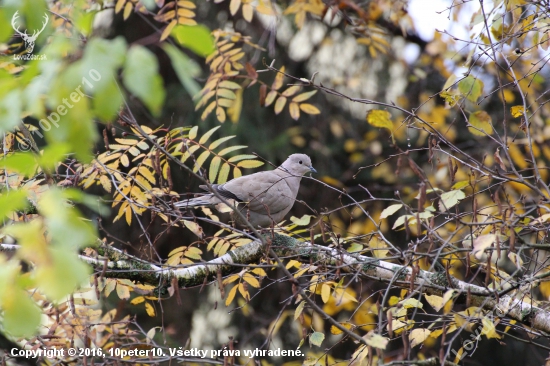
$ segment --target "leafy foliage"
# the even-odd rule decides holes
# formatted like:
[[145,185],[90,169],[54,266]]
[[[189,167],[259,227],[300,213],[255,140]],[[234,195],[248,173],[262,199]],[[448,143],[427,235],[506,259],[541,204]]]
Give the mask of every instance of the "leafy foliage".
[[[450,19],[472,19],[466,27],[470,37],[459,38],[446,29],[427,42],[416,35],[413,22],[403,2],[294,0],[287,2],[236,0],[201,2],[185,0],[117,0],[113,6],[103,2],[9,2],[0,9],[0,40],[4,59],[0,66],[0,244],[0,332],[26,348],[85,346],[102,350],[165,347],[176,324],[168,319],[170,297],[179,299],[182,283],[210,287],[217,300],[203,299],[207,307],[235,307],[231,314],[252,320],[254,327],[239,347],[254,348],[277,339],[289,349],[298,347],[308,356],[295,360],[304,364],[371,364],[387,362],[440,364],[473,355],[471,345],[494,339],[511,344],[519,339],[536,351],[545,347],[524,334],[546,337],[549,315],[546,301],[550,295],[547,260],[549,131],[550,109],[547,97],[548,10],[542,2],[510,1],[480,2],[471,15],[458,3],[446,10]],[[226,224],[220,215],[232,209],[222,205],[193,212],[176,210],[172,204],[197,183],[222,184],[264,164],[252,151],[262,151],[273,163],[289,153],[291,145],[313,156],[322,178],[306,187],[292,217],[257,235]],[[35,52],[48,58],[32,60],[23,39],[14,36],[10,20],[17,10],[29,35],[47,16],[52,21],[37,38]],[[273,256],[272,240],[280,236],[309,244],[307,250],[293,251],[289,244],[282,256]],[[148,331],[129,312],[142,311],[154,324]],[[404,59],[402,44],[414,45],[420,56]],[[102,16],[112,10],[116,20],[101,32]],[[115,251],[114,245],[125,245],[136,257]],[[317,242],[329,259],[311,254]],[[245,252],[260,240],[264,252]],[[96,354],[91,359],[114,363],[119,361]],[[75,363],[74,359],[59,357],[48,362]],[[212,116],[223,125],[208,127]],[[114,208],[111,218],[103,202]],[[277,54],[277,62],[262,61]],[[295,74],[309,71],[311,79]],[[138,357],[124,362],[146,362]]]

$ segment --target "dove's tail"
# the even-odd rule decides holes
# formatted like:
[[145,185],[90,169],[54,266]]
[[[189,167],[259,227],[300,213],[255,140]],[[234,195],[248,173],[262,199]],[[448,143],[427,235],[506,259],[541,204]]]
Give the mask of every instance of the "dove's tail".
[[180,201],[175,203],[174,206],[178,208],[190,208],[206,206],[210,206],[214,205],[219,202],[215,202],[213,201],[218,201],[215,196],[211,194],[207,194],[202,196],[188,199]]

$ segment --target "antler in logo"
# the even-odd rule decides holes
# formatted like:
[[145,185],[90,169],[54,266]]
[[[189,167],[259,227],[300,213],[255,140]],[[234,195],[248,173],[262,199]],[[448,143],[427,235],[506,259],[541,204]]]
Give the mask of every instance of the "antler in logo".
[[16,11],[12,18],[11,24],[16,33],[20,35],[24,39],[26,50],[27,48],[28,53],[32,53],[35,45],[35,42],[40,33],[44,30],[48,22],[49,18],[47,14],[44,14],[44,18],[45,20],[42,27],[39,31],[35,30],[32,35],[28,35],[26,29],[24,33],[19,31],[19,26],[16,27],[16,20],[19,18],[18,11]]

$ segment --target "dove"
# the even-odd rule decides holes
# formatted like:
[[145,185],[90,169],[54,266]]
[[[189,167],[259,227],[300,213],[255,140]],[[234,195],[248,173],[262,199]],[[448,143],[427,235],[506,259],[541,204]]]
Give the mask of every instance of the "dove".
[[[252,226],[263,228],[279,223],[292,208],[296,199],[302,176],[308,172],[317,173],[312,166],[310,157],[304,154],[292,154],[280,166],[273,170],[260,172],[236,178],[223,184],[211,184],[209,188],[205,185],[198,186],[202,189],[216,193],[227,200],[234,200],[239,210]],[[201,196],[177,202],[173,205],[178,208],[191,208],[205,206],[214,207],[223,202],[213,193],[207,193]],[[246,226],[245,222],[233,213],[233,218],[240,226]]]

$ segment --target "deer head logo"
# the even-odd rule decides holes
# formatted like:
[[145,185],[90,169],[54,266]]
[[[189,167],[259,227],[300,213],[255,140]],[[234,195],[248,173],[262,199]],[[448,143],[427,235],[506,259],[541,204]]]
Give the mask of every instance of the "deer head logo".
[[34,30],[32,35],[28,35],[26,30],[23,32],[19,31],[19,26],[16,25],[16,20],[19,18],[18,11],[16,11],[11,20],[11,24],[16,33],[20,35],[24,39],[26,50],[31,54],[34,48],[36,39],[45,28],[48,22],[49,18],[47,14],[44,14],[44,20],[42,28],[38,31]]

